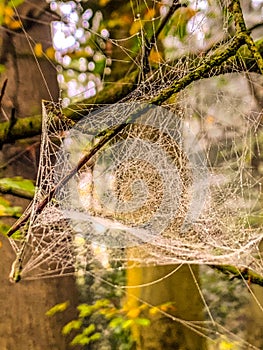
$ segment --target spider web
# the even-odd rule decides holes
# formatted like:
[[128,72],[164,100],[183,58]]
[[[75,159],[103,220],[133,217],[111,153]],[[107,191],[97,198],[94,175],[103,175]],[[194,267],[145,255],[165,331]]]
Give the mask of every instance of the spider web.
[[[74,270],[76,253],[73,247],[76,242],[81,245],[77,248],[87,252],[87,259],[94,244],[108,247],[111,260],[121,262],[126,269],[126,260],[146,264],[196,263],[217,264],[231,264],[241,267],[248,267],[262,274],[262,263],[258,246],[262,238],[261,227],[250,225],[250,219],[260,215],[261,186],[259,177],[253,175],[253,169],[247,160],[251,155],[260,115],[255,115],[252,101],[242,101],[243,95],[239,96],[234,92],[229,95],[228,83],[219,91],[216,81],[214,94],[209,80],[210,96],[199,86],[205,82],[196,83],[180,95],[179,111],[172,112],[166,108],[153,106],[136,101],[133,95],[131,101],[105,107],[87,115],[70,130],[58,107],[51,103],[45,103],[43,110],[43,127],[37,191],[31,209],[30,223],[26,236],[29,258],[24,257],[23,275],[35,273],[46,274],[63,273]],[[100,132],[125,122],[127,116],[138,115],[136,122],[128,125],[101,150],[97,153],[92,162],[85,166],[62,187],[58,185],[68,172],[77,166],[82,156],[91,150]],[[56,193],[41,213],[37,213],[39,205],[56,185]],[[192,116],[199,111],[195,101],[202,98],[201,122]],[[215,116],[223,109],[224,120],[208,114],[212,106]],[[246,85],[245,77],[236,75],[237,84]],[[129,258],[122,253],[123,248],[129,248]],[[190,126],[198,130],[195,135],[191,130]]]
[[[261,173],[251,165],[260,151],[261,123],[261,112],[251,86],[259,87],[263,80],[259,75],[240,72],[239,62],[231,61],[231,74],[217,77],[217,71],[212,71],[209,78],[193,83],[160,108],[150,103],[164,89],[171,85],[175,79],[180,79],[191,70],[191,60],[168,58],[158,63],[158,69],[146,75],[141,66],[142,62],[135,61],[141,72],[136,90],[117,104],[94,106],[76,105],[74,109],[80,121],[74,125],[64,116],[59,105],[49,101],[43,104],[42,140],[36,195],[28,210],[30,219],[23,232],[23,240],[10,240],[22,266],[22,279],[45,278],[75,273],[81,275],[89,263],[98,260],[110,270],[117,266],[124,269],[142,266],[181,264],[229,264],[242,268],[250,268],[259,274],[263,273],[262,254],[259,247],[263,237],[260,219],[262,215],[261,202]],[[99,141],[107,131],[126,122],[128,118],[133,119],[136,114],[136,119],[129,123],[62,186],[63,179]],[[211,320],[206,324],[196,324],[174,319],[204,335],[209,328],[212,333],[227,331]],[[39,206],[55,187],[54,196],[39,214]],[[114,44],[127,51],[120,43],[114,40]],[[146,44],[141,31],[142,46]],[[196,39],[193,31],[190,41]],[[133,20],[138,20],[136,12]]]

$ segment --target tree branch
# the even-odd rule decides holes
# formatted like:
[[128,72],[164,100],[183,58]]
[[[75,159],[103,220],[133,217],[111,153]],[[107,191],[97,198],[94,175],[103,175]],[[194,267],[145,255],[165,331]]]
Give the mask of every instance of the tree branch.
[[[83,113],[92,109],[97,105],[102,104],[111,104],[119,101],[133,91],[137,84],[138,71],[134,71],[124,78],[115,83],[108,85],[95,96],[84,100],[63,110],[63,113],[69,118],[75,121],[77,121],[83,118]],[[7,134],[10,123],[6,122],[0,123],[0,143],[11,143],[17,140],[32,137],[41,134],[42,116],[40,115],[35,115],[35,116],[18,119],[12,128],[9,133],[9,137],[5,140],[5,135]],[[254,59],[247,47],[243,46],[237,53],[237,59],[235,56],[235,71],[244,71],[244,66],[251,72],[259,73],[260,72]],[[217,67],[216,73],[208,70],[201,78],[208,78],[211,74],[216,75],[231,73],[233,73],[233,63],[231,59],[225,62],[223,67]],[[259,39],[256,43],[257,48],[260,53],[263,54],[263,39]],[[188,76],[182,79],[189,79]],[[202,71],[199,71],[199,75],[201,75]],[[178,88],[173,90],[175,92]],[[186,86],[190,84],[189,82]]]
[[244,45],[246,38],[244,34],[240,33],[230,40],[228,44],[222,48],[220,47],[212,54],[206,59],[196,68],[191,71],[184,77],[174,82],[171,86],[166,89],[162,90],[159,95],[151,100],[151,103],[155,104],[160,105],[164,102],[174,94],[182,90],[193,82],[210,76],[212,69],[220,66],[230,58],[235,56],[240,47]]
[[[134,71],[124,78],[113,84],[108,85],[95,96],[84,100],[76,104],[70,106],[64,109],[63,112],[67,118],[77,121],[83,118],[83,113],[95,108],[93,106],[104,104],[112,104],[117,102],[134,90],[137,84],[138,71]],[[20,139],[29,138],[40,134],[42,125],[42,115],[35,115],[35,116],[23,118],[19,118],[10,130],[10,121],[0,123],[0,144],[8,144]]]

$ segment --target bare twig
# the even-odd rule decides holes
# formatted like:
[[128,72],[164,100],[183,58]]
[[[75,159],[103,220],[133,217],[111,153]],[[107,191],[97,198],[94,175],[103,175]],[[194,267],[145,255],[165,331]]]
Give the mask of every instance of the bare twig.
[[2,100],[4,96],[7,85],[8,79],[5,79],[5,80],[2,86],[0,96],[0,107],[1,109],[2,101]]
[[254,30],[263,26],[263,22],[258,22],[260,23],[257,23],[249,28],[248,29],[249,33],[250,32]]

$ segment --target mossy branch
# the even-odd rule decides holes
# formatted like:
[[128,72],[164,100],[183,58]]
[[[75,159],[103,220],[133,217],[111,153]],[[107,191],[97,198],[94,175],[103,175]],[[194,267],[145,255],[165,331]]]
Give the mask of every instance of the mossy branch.
[[219,47],[210,57],[206,59],[196,68],[191,71],[184,77],[174,82],[171,86],[166,89],[162,90],[158,96],[151,100],[151,103],[155,104],[160,105],[173,95],[177,93],[182,90],[193,82],[205,78],[209,77],[213,68],[218,67],[228,60],[230,58],[236,55],[238,50],[242,47],[245,42],[245,36],[242,32],[233,38],[230,42],[222,47]]
[[261,286],[263,287],[263,276],[258,274],[247,268],[241,269],[237,267],[230,265],[209,265],[210,267],[219,271],[223,273],[228,276],[229,276],[230,280],[237,279],[245,280],[249,283]]
[[[71,105],[63,110],[65,116],[75,121],[82,119],[84,112],[93,109],[97,105],[108,104],[112,104],[117,102],[134,90],[137,84],[138,71],[134,71],[126,77],[118,81],[119,82],[110,83],[101,91],[96,96],[86,99],[85,99],[77,104]],[[0,145],[11,143],[17,140],[22,139],[29,138],[40,134],[42,125],[42,115],[35,115],[31,117],[21,118],[17,119],[11,129],[9,121],[0,123]]]
[[12,178],[4,178],[0,179],[0,193],[4,194],[8,194],[22,198],[27,199],[33,199],[35,191],[35,187],[34,186],[33,181],[32,181],[28,179],[24,179],[21,177],[14,177]]
[[237,33],[243,33],[245,36],[245,41],[251,53],[254,58],[261,73],[262,75],[263,73],[263,59],[259,50],[250,34],[250,33],[247,29],[244,18],[242,10],[240,3],[240,0],[232,0],[232,2],[230,6],[230,10],[232,10],[234,18],[236,30]]

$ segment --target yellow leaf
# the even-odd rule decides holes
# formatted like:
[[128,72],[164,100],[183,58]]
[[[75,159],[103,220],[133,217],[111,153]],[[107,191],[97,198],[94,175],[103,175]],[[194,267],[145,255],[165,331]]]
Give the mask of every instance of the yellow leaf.
[[13,21],[14,22],[13,18],[14,14],[14,13],[13,9],[9,6],[5,6],[4,8],[1,8],[1,13],[3,17],[3,21],[6,26],[10,28],[10,24],[11,26]]
[[13,8],[9,6],[5,6],[4,9],[4,15],[7,16],[12,17],[14,16],[14,12]]
[[21,22],[18,20],[12,20],[8,25],[9,28],[15,30],[21,28]]
[[68,302],[70,301],[67,301],[59,304],[57,304],[50,309],[46,312],[46,316],[52,316],[57,313],[60,312],[61,312],[65,311],[68,307],[70,303]]
[[147,304],[143,304],[139,306],[140,310],[144,310],[148,308],[149,306]]
[[174,311],[176,308],[169,302],[167,303],[165,303],[159,306],[160,310],[164,311],[165,312],[170,311]]
[[139,315],[141,311],[140,308],[135,308],[131,309],[127,314],[127,317],[131,319],[137,318]]
[[107,5],[108,4],[110,0],[99,0],[99,5],[103,7]]
[[43,54],[42,44],[40,43],[36,43],[34,49],[35,54],[37,57],[41,57]]
[[47,48],[45,52],[48,58],[51,58],[49,59],[54,60],[55,56],[55,51],[53,47],[51,46]]
[[14,10],[11,6],[5,5],[7,6],[4,5],[0,6],[0,19],[1,23],[0,24],[4,24],[9,28],[13,30],[15,30],[21,28],[22,25],[20,20],[15,20],[14,18],[15,14]]
[[153,315],[157,314],[159,311],[160,310],[156,307],[152,307],[149,311],[150,314]]
[[139,20],[137,20],[132,23],[129,33],[130,31],[130,35],[132,35],[138,33],[141,29],[142,28],[141,21]]
[[144,17],[145,20],[150,20],[154,18],[155,14],[155,10],[156,9],[153,8],[149,9],[146,13]]
[[162,60],[162,55],[159,51],[153,50],[152,50],[149,56],[149,61],[153,63],[160,63]]

